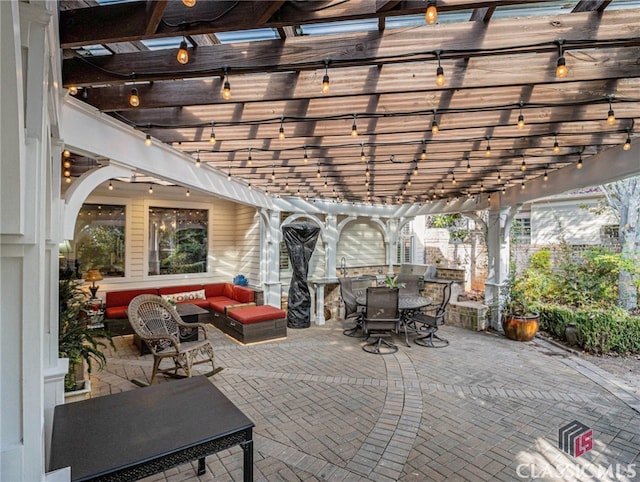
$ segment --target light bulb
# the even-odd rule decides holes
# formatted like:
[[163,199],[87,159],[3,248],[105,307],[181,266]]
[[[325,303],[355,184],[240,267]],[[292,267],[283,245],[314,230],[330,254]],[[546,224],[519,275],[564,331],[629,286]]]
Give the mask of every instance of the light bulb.
[[109,190],[113,190],[113,185],[111,181],[110,180],[108,187]]
[[467,160],[466,171],[467,174],[471,173],[471,167],[470,162],[471,161]]
[[361,162],[366,162],[366,158],[363,148],[361,149],[360,158]]
[[230,100],[232,96],[230,84],[228,80],[224,82],[224,84],[222,94],[224,99],[226,100]]
[[69,160],[65,160],[63,163],[63,167],[66,169],[69,169],[71,166],[71,162]]
[[524,119],[523,114],[519,114],[517,123],[517,127],[518,129],[522,129],[525,127],[525,123]]
[[210,144],[213,145],[217,142],[214,130],[213,123],[212,123],[210,136],[209,141]]
[[623,147],[624,150],[627,151],[631,149],[631,141],[629,136],[628,136],[625,143]]
[[548,181],[548,175],[547,170],[545,167],[544,174],[543,178],[545,182]]
[[615,114],[613,110],[613,109],[610,108],[608,112],[607,120],[607,124],[612,125],[614,125],[616,122]]
[[527,168],[525,160],[523,158],[520,169],[522,171],[526,171]]
[[485,151],[485,157],[491,157],[491,148],[488,144]]
[[65,149],[63,152],[63,157],[66,158],[70,157],[71,154],[70,151]]
[[439,66],[437,67],[436,78],[436,85],[440,87],[444,86],[445,82],[445,79],[443,67]]
[[187,64],[189,60],[189,57],[187,49],[187,45],[186,40],[183,39],[180,44],[179,49],[176,56],[178,62],[183,65]]
[[577,164],[576,167],[578,169],[582,169],[583,165],[583,162],[581,157],[580,156]]
[[71,179],[70,177],[66,177],[65,179],[65,183],[71,183]]
[[131,91],[131,93],[129,99],[129,104],[133,107],[137,107],[140,105],[140,101],[137,88],[134,87]]
[[420,156],[421,158],[421,160],[426,160],[427,156],[426,152],[426,148],[423,148]]
[[285,134],[283,126],[282,125],[279,129],[279,132],[278,137],[281,141],[285,139]]
[[557,61],[556,76],[557,77],[562,78],[566,77],[568,73],[568,69],[566,66],[566,62],[564,56],[560,56]]
[[70,86],[68,89],[69,94],[74,96],[78,94],[78,88],[75,86]]
[[153,192],[153,188],[150,184],[148,191],[151,195]]
[[437,134],[439,131],[439,127],[437,121],[434,119],[432,122],[431,126],[432,134]]
[[431,2],[430,2],[427,8],[425,15],[425,21],[429,24],[434,24],[437,20],[438,14],[437,9],[435,3]]
[[357,126],[355,122],[354,122],[352,126],[351,135],[351,136],[355,138],[359,136],[358,135]]
[[553,147],[553,151],[556,155],[557,154],[560,152],[560,148],[558,143],[557,140],[554,143]]
[[146,134],[144,144],[147,146],[151,146],[152,144],[152,142],[150,134]]
[[330,80],[328,74],[325,74],[323,77],[321,91],[324,94],[328,94],[330,91]]
[[196,0],[182,0],[182,3],[187,7],[191,8],[195,6],[196,2]]
[[69,177],[71,176],[71,172],[69,170],[65,170],[63,173],[64,177]]
[[188,197],[190,196],[190,190],[187,190],[185,194],[187,198]]

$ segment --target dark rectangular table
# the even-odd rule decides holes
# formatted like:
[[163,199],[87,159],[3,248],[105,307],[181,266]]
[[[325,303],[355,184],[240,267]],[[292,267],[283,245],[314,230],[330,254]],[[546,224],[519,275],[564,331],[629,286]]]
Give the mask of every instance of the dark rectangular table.
[[71,466],[71,481],[105,480],[114,481],[137,480],[193,460],[198,459],[198,475],[204,474],[206,456],[239,444],[243,448],[244,481],[253,481],[253,450],[252,431],[255,424],[204,376],[198,376],[73,403],[55,406],[49,471]]

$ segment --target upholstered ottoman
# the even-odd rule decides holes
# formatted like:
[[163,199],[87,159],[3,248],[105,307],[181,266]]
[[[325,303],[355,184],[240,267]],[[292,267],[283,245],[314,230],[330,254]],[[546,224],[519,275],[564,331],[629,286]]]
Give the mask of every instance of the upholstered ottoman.
[[214,325],[222,331],[237,340],[243,343],[250,343],[285,337],[287,333],[286,318],[286,313],[282,310],[270,305],[262,305],[258,306],[241,307],[228,309],[225,317],[214,318]]

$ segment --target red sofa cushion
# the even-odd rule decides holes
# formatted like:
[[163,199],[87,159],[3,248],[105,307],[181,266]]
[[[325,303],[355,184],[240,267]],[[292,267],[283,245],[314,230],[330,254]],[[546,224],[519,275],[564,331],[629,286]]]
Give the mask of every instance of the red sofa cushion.
[[282,310],[270,305],[261,305],[259,306],[240,308],[228,311],[228,316],[242,324],[248,324],[271,320],[286,318],[286,313]]
[[203,289],[202,285],[199,284],[197,285],[172,286],[159,288],[158,291],[160,295],[166,294],[172,294],[185,292],[198,291]]
[[158,295],[158,288],[143,288],[145,289],[134,290],[112,291],[107,291],[106,298],[105,297],[107,310],[112,307],[119,307],[124,306],[125,314],[122,318],[126,318],[127,307],[136,296],[141,295]]
[[232,298],[236,300],[240,303],[249,303],[254,302],[254,290],[250,288],[244,287],[237,285],[233,285],[233,294]]
[[218,296],[216,297],[208,298],[207,300],[209,303],[209,307],[215,311],[222,313],[224,313],[226,306],[234,305],[238,304],[238,301],[224,296]]
[[105,317],[108,319],[123,319],[128,318],[127,310],[128,304],[123,306],[110,307],[105,309]]
[[205,290],[205,294],[206,298],[218,297],[219,296],[224,296],[224,291],[226,283],[213,283],[211,284],[206,284],[203,286]]
[[224,289],[223,296],[226,296],[228,298],[234,299],[234,285],[230,283],[225,283]]

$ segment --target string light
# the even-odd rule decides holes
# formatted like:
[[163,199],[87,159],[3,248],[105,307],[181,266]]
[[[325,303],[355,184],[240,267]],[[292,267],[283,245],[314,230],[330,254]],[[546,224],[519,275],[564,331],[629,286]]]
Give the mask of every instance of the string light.
[[451,171],[452,180],[451,178],[452,185],[456,185],[457,183],[457,181],[455,177],[454,171]]
[[227,178],[230,182],[231,179],[231,164],[230,162],[229,166]]
[[215,145],[216,141],[217,141],[216,138],[214,130],[214,123],[212,120],[211,125],[211,129],[209,141],[210,145]]
[[69,158],[71,155],[70,151],[66,149],[62,152],[64,158]]
[[196,2],[196,0],[182,0],[182,3],[187,7],[191,8],[195,6]]
[[469,174],[471,173],[471,167],[469,158],[467,158],[466,173]]
[[492,151],[491,153],[490,138],[489,136],[486,137],[487,141],[487,146],[485,152],[485,157],[491,157]]
[[500,170],[498,170],[498,175],[497,179],[498,183],[501,183],[502,179]]
[[543,179],[545,182],[548,181],[548,174],[547,169],[545,166],[544,172]]
[[429,1],[427,7],[425,14],[425,20],[429,25],[436,23],[438,16],[437,8],[436,6],[436,2],[434,1]]
[[330,91],[330,81],[328,73],[328,69],[329,61],[327,58],[324,62],[325,66],[325,74],[322,81],[321,92],[324,94],[328,94]]
[[285,138],[285,134],[283,125],[284,119],[284,117],[281,117],[281,122],[278,136],[279,140],[283,141]]
[[578,169],[582,169],[583,165],[583,161],[581,156],[580,154],[576,167]]
[[113,186],[112,181],[109,181],[108,188],[111,192],[112,191],[114,187]]
[[523,102],[520,102],[520,109],[518,118],[517,123],[517,127],[518,129],[522,129],[525,127],[525,123],[524,118],[522,112]]
[[180,43],[178,52],[177,53],[176,58],[179,63],[183,65],[187,64],[189,60],[189,57],[187,49],[187,43],[185,38],[183,36],[183,40]]
[[562,45],[564,41],[562,40],[557,40],[558,50],[558,55],[556,73],[556,77],[561,78],[566,77],[568,73],[568,69],[566,65],[566,61],[563,55],[563,50]]
[[436,117],[436,111],[434,108],[433,115],[433,119],[431,124],[431,128],[432,134],[436,135],[439,131],[439,126]]
[[627,138],[623,147],[624,150],[627,151],[631,149],[631,141],[630,137],[629,130],[627,130]]
[[426,160],[427,156],[426,151],[426,143],[423,139],[422,143],[423,147],[422,146],[421,156],[421,160]]
[[248,156],[247,161],[248,166],[252,166],[252,157],[251,148],[249,148]]
[[308,158],[307,149],[305,145],[304,148],[304,154],[303,161],[304,165],[307,165],[308,163]]
[[149,194],[153,194],[153,186],[151,185],[149,185],[149,189],[148,190]]
[[230,84],[228,77],[228,70],[225,66],[224,72],[225,82],[224,80],[222,95],[225,100],[230,100],[232,96]]
[[139,97],[137,88],[133,87],[135,88],[132,88],[131,93],[129,97],[129,104],[133,107],[138,107],[140,104],[140,99]]
[[521,185],[521,190],[525,190],[526,186],[525,188],[525,181],[523,178]]
[[190,191],[191,190],[187,189],[185,195],[187,196],[185,197],[190,197]]
[[320,179],[321,177],[320,167],[319,160],[317,166],[317,171],[316,175],[317,179]]
[[553,151],[556,155],[557,154],[561,151],[560,150],[559,144],[557,138],[557,134],[554,134],[554,140]]
[[416,160],[414,159],[415,164],[414,168],[413,173],[414,176],[418,176],[419,173],[418,168],[418,164]]
[[524,156],[522,158],[522,162],[520,168],[520,170],[524,172],[525,171],[527,170],[527,167]]
[[358,133],[356,121],[356,114],[354,114],[353,117],[353,122],[351,132],[351,136],[354,138],[358,137]]
[[144,144],[147,146],[151,146],[152,144],[152,142],[150,134],[146,134]]
[[75,86],[69,86],[68,89],[69,94],[74,96],[78,94],[78,88]]
[[609,97],[609,109],[607,117],[607,124],[612,125],[614,125],[616,122],[615,114],[611,104],[612,100],[612,97]]
[[365,145],[361,144],[361,149],[360,158],[361,162],[366,162],[366,157],[364,151],[364,146]]
[[275,181],[275,165],[273,162],[272,167],[271,180],[274,181]]
[[370,170],[368,164],[367,165],[365,172],[365,178],[369,179],[370,175]]
[[443,67],[441,65],[440,60],[440,56],[442,52],[441,50],[436,50],[435,53],[436,56],[438,61],[438,64],[436,72],[436,82],[435,82],[438,87],[442,87],[445,83],[445,79]]
[[195,165],[198,169],[199,168],[201,167],[200,152],[198,149],[197,153]]

